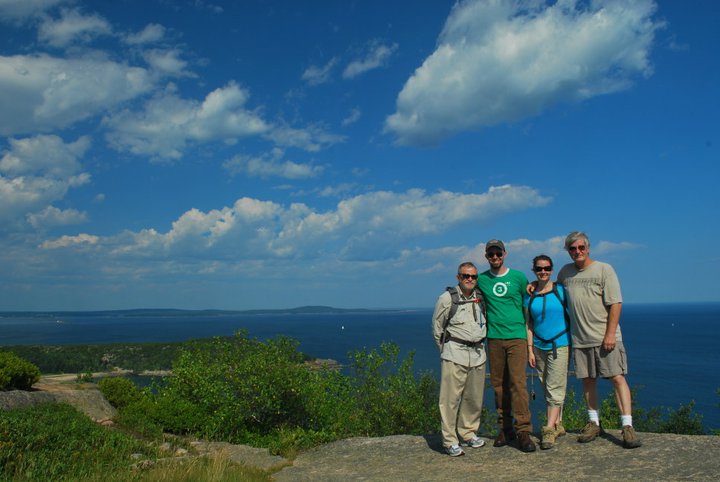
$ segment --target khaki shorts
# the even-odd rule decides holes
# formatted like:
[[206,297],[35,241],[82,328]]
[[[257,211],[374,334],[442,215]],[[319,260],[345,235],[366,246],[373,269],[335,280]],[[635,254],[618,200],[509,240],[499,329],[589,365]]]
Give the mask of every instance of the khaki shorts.
[[573,353],[576,376],[578,379],[589,378],[608,378],[619,375],[626,375],[628,371],[627,366],[627,355],[623,343],[618,341],[615,348],[609,352],[600,346],[583,348],[574,348]]

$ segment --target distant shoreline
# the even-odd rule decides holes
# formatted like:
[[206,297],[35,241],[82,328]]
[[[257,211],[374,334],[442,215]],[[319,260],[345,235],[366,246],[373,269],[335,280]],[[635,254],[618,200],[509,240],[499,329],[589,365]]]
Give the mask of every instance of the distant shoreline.
[[[286,315],[290,314],[309,315],[336,314],[371,313],[400,313],[432,310],[433,306],[423,307],[395,308],[340,308],[318,305],[291,308],[236,310],[204,309],[192,310],[194,309],[152,308],[105,310],[34,310],[0,311],[0,318],[7,317],[24,317],[43,318],[65,316],[102,316],[125,317],[129,318],[146,316],[161,317],[233,316],[238,315],[268,315],[279,314]],[[701,301],[693,302],[683,301],[681,302],[659,302],[623,303],[627,307],[655,307],[660,308],[671,306],[704,307],[716,305],[720,306],[720,301]]]
[[263,309],[241,310],[219,310],[213,309],[195,310],[173,309],[141,309],[72,311],[50,310],[28,311],[0,311],[0,317],[16,317],[20,316],[41,318],[67,316],[90,316],[97,317],[102,316],[125,317],[131,318],[148,316],[157,317],[181,317],[253,315],[293,314],[308,315],[364,313],[386,313],[416,311],[422,311],[430,308],[369,309],[359,308],[348,309],[325,306],[304,306],[287,309]]

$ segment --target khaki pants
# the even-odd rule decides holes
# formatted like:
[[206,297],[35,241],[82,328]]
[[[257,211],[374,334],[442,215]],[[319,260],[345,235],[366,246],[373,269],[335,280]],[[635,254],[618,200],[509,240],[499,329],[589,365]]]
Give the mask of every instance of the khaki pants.
[[485,382],[485,364],[476,367],[470,368],[445,360],[441,360],[441,378],[439,404],[442,426],[443,446],[448,447],[459,443],[458,435],[463,440],[468,440],[474,436],[479,428]]
[[533,348],[536,360],[536,364],[537,370],[540,380],[544,387],[545,399],[548,405],[552,407],[562,407],[564,403],[566,392],[568,371],[569,355],[569,346],[557,347],[557,358],[554,357],[552,350],[542,350],[535,347]]
[[513,429],[513,415],[515,419],[515,432],[532,432],[531,417],[529,407],[529,398],[526,386],[526,367],[528,363],[527,346],[527,339],[488,339],[491,383],[494,391],[499,424],[502,430],[509,432]]

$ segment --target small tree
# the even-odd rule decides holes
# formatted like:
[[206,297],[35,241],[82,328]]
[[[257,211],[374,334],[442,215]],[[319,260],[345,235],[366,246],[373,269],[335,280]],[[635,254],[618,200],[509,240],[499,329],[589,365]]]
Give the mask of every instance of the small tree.
[[40,371],[38,367],[31,363],[9,352],[0,352],[0,390],[11,390],[15,389],[24,390],[29,390],[33,384],[39,380],[40,376]]

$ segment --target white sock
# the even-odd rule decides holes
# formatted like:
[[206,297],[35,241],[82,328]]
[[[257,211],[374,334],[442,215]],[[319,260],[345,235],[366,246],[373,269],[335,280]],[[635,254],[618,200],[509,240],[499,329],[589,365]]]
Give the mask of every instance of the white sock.
[[632,426],[632,415],[621,415],[621,426]]
[[597,410],[588,410],[588,416],[589,420],[597,425],[601,424],[600,423],[599,416],[599,411]]

